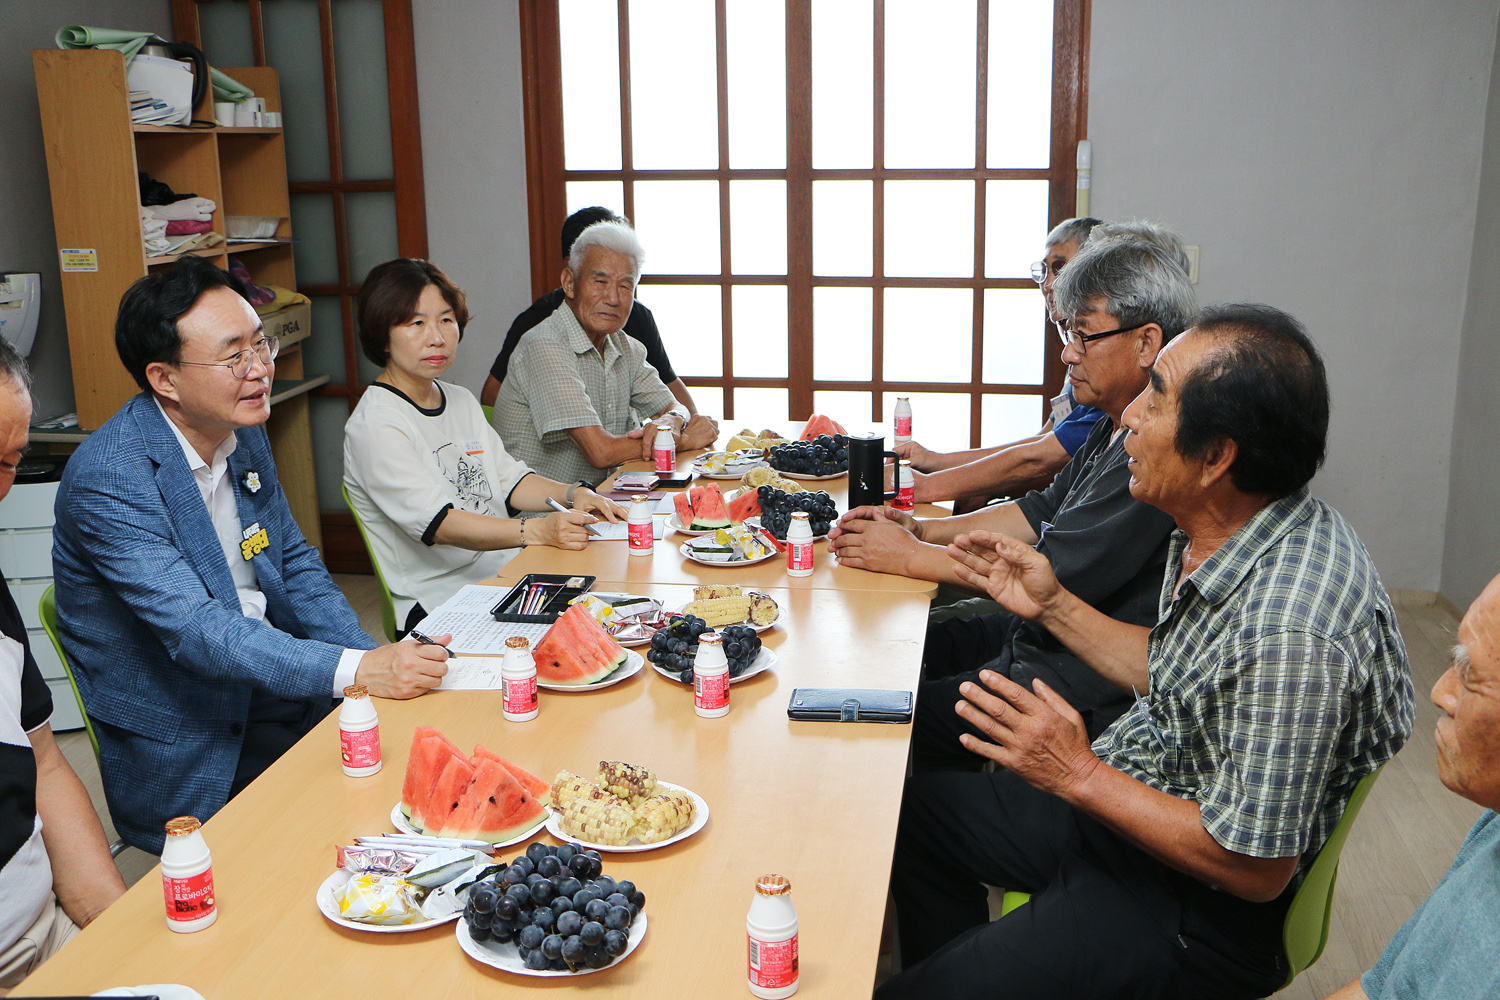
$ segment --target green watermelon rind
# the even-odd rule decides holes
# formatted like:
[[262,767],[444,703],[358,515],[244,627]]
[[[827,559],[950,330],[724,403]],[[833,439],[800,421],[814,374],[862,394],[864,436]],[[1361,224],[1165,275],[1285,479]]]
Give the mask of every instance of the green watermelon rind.
[[694,487],[690,490],[693,512],[693,521],[690,530],[705,531],[729,527],[731,522],[723,495],[716,482],[700,487]]

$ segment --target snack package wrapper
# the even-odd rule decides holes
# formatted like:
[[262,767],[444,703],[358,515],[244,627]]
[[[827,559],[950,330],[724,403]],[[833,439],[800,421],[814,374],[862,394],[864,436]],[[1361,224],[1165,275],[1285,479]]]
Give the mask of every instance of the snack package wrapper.
[[422,852],[406,852],[398,849],[370,846],[339,846],[336,851],[336,867],[358,873],[372,870],[394,873],[404,873],[409,871],[428,856]]
[[424,917],[416,897],[416,888],[399,875],[364,872],[355,875],[334,893],[342,918],[353,921],[381,925],[404,925],[422,921]]

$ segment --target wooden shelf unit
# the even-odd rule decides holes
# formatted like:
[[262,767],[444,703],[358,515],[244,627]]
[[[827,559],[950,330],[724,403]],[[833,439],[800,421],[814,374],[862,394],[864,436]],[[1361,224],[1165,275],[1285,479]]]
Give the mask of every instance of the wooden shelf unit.
[[[139,390],[114,349],[114,323],[120,298],[135,280],[180,258],[180,254],[148,257],[144,251],[137,174],[142,171],[182,193],[192,193],[215,201],[212,230],[224,236],[227,215],[280,217],[276,237],[291,238],[284,134],[280,128],[190,128],[135,124],[130,119],[126,64],[116,51],[39,49],[33,51],[58,250],[88,249],[96,255],[97,271],[63,271],[61,278],[79,424],[85,430],[97,429]],[[305,391],[278,396],[267,428],[292,513],[309,541],[320,548],[322,543],[310,437],[309,404]],[[288,243],[216,247],[188,252],[227,268],[229,254],[239,255],[256,283],[297,288],[292,246]],[[225,72],[265,99],[267,111],[281,111],[277,71],[266,67],[226,68]],[[305,378],[301,344],[284,343],[276,363],[277,385],[292,385]],[[211,90],[193,117],[212,121]]]

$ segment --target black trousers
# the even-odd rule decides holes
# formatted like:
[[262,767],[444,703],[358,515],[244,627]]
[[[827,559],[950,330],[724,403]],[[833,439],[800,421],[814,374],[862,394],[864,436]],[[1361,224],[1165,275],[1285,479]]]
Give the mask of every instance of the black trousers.
[[[936,773],[909,780],[903,802],[892,874],[905,969],[875,992],[877,1000],[956,998],[1249,998],[1266,996],[1280,987],[1286,974],[1280,934],[1290,894],[1270,903],[1254,904],[1212,889],[1164,865],[1054,797],[1031,788],[1013,774],[1001,771],[992,774]],[[1031,902],[998,920],[987,922],[987,885],[1033,893]]]
[[245,725],[241,753],[231,787],[230,798],[235,796],[253,781],[328,714],[332,700],[315,703],[287,700],[259,692],[252,699],[249,716]]

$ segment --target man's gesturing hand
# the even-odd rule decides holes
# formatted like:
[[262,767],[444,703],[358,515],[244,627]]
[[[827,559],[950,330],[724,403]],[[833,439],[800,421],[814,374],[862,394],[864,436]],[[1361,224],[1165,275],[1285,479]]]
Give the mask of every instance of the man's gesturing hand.
[[364,653],[354,680],[367,686],[371,695],[390,699],[408,699],[416,697],[437,686],[448,671],[446,646],[452,635],[433,636],[436,645],[422,644],[409,640],[382,646]]
[[983,685],[965,681],[959,688],[964,699],[954,707],[958,714],[988,737],[991,743],[966,733],[959,737],[966,749],[999,763],[1038,789],[1068,799],[1069,793],[1102,764],[1092,751],[1085,724],[1069,703],[1039,679],[1034,682],[1035,694],[998,673],[984,669],[978,676]]
[[1064,592],[1047,559],[1032,547],[1006,535],[978,530],[956,537],[947,552],[956,564],[955,573],[962,581],[985,590],[993,599],[1018,617],[1033,621],[1040,619]]

